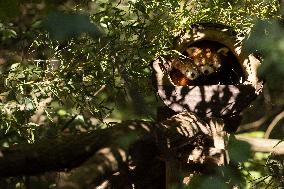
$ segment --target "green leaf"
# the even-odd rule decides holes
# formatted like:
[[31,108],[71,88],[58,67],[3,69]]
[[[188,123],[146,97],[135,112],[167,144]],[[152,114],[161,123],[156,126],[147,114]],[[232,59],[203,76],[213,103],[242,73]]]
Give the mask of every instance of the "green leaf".
[[20,67],[20,63],[15,63],[10,66],[10,71],[15,71]]
[[231,135],[230,138],[228,148],[229,155],[230,161],[238,163],[239,162],[243,162],[247,160],[251,155],[251,149],[250,145],[246,142],[238,140],[236,140],[234,136]]
[[67,115],[67,112],[63,109],[61,109],[57,111],[57,113],[59,116],[63,116]]
[[57,40],[64,40],[72,38],[77,36],[83,33],[87,33],[94,38],[99,38],[103,33],[102,31],[96,24],[92,23],[87,15],[71,13],[67,13],[55,12],[56,13],[51,13],[45,21],[44,24],[45,27],[52,37]]

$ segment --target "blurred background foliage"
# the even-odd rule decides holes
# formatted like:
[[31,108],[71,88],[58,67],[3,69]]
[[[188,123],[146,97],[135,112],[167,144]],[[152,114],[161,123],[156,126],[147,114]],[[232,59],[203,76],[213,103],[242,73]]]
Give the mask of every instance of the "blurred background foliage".
[[[160,104],[152,87],[150,64],[158,55],[171,53],[172,43],[177,32],[185,28],[190,29],[190,24],[208,22],[228,25],[234,29],[242,43],[249,49],[262,57],[263,63],[259,71],[260,76],[266,81],[263,95],[249,108],[244,113],[243,123],[239,132],[259,130],[263,135],[273,118],[284,110],[284,63],[283,10],[280,6],[283,2],[274,0],[156,0],[152,1],[134,0],[59,0],[55,1],[43,0],[0,0],[0,115],[0,146],[5,147],[24,142],[32,143],[44,137],[55,137],[69,133],[84,132],[95,129],[109,127],[115,122],[127,119],[133,119],[156,120],[156,107]],[[259,188],[283,186],[283,159],[278,157],[273,159],[271,155],[257,153],[240,161],[245,162],[238,165],[246,179],[243,186],[249,188],[253,187]],[[5,181],[8,188],[25,188],[25,178],[12,178]],[[282,119],[271,133],[270,137],[283,139],[284,128]],[[50,175],[45,177],[46,182],[41,181],[41,188],[46,188],[43,183],[52,188],[56,179]],[[242,153],[242,149],[235,146],[232,153]]]

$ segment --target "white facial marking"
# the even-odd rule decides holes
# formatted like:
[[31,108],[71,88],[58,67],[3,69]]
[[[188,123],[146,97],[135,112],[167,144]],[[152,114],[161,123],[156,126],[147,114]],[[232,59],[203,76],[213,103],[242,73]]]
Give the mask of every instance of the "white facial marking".
[[193,69],[188,69],[190,70],[187,70],[185,74],[188,79],[192,80],[196,79],[199,75],[199,73],[197,71]]

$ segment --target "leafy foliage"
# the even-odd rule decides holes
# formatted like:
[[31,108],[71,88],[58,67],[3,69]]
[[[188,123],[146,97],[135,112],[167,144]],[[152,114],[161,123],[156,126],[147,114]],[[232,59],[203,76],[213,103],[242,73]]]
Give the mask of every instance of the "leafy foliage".
[[[85,1],[81,3],[70,1],[61,1],[56,4],[47,1],[23,2],[13,1],[3,5],[12,8],[2,12],[4,18],[9,18],[2,21],[1,30],[2,46],[6,48],[1,53],[2,60],[1,72],[2,88],[1,92],[2,108],[1,118],[4,124],[5,136],[10,132],[16,131],[20,136],[29,140],[34,133],[42,125],[62,125],[75,116],[77,121],[88,124],[91,116],[102,121],[112,113],[115,105],[119,107],[126,107],[128,102],[132,103],[132,109],[136,114],[145,116],[149,118],[154,116],[153,107],[147,104],[154,104],[150,78],[149,64],[157,55],[171,53],[172,42],[177,32],[184,28],[189,28],[192,23],[201,22],[213,22],[226,24],[232,26],[241,34],[248,32],[255,18],[261,18],[272,17],[277,10],[277,2],[269,3],[258,1],[253,2],[245,1],[168,1],[133,1],[125,2]],[[38,112],[40,104],[46,99],[50,99],[39,116],[43,116],[46,121],[39,124],[31,120],[32,116]],[[55,112],[66,111],[63,117]],[[21,9],[15,8],[17,4],[21,4]],[[144,98],[151,94],[153,98]],[[29,130],[30,134],[22,134]],[[11,17],[10,12],[15,12]]]
[[[184,1],[168,0],[142,1],[144,0],[128,1],[86,0],[82,1],[62,0],[54,2],[39,0],[12,0],[6,1],[0,0],[0,81],[0,144],[4,147],[23,142],[32,143],[44,137],[51,137],[63,134],[67,132],[82,132],[108,126],[119,119],[132,118],[155,119],[155,111],[157,104],[151,84],[151,73],[149,69],[149,63],[160,54],[170,54],[173,40],[178,32],[184,29],[190,29],[191,24],[202,22],[218,23],[230,26],[243,38],[247,37],[258,19],[262,20],[275,19],[279,8],[278,1],[252,0],[215,0],[211,1],[203,0]],[[271,95],[274,103],[283,108],[283,99],[278,97],[284,94],[278,90],[280,85],[284,87],[282,78],[284,73],[282,61],[283,37],[277,33],[284,29],[273,23],[271,27],[267,27],[267,22],[259,22],[256,26],[256,35],[252,35],[251,42],[261,42],[257,44],[248,43],[248,47],[257,45],[267,60],[260,70],[261,75],[266,76]],[[263,27],[270,29],[268,38],[263,41],[258,28],[262,31]],[[273,41],[277,38],[282,40],[277,40],[277,46]]]

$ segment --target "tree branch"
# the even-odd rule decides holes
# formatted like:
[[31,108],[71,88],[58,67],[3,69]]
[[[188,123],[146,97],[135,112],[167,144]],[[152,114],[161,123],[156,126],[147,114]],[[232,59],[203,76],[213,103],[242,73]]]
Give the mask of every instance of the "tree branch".
[[102,149],[107,147],[110,149],[119,149],[126,152],[130,145],[140,137],[151,133],[155,133],[152,123],[128,121],[109,129],[98,130],[88,133],[84,133],[76,135],[60,137],[61,138],[47,139],[43,140],[34,144],[22,144],[13,146],[9,148],[0,149],[0,177],[16,176],[21,175],[34,175],[49,171],[59,171],[68,170],[79,166],[97,152]]
[[280,141],[282,140],[273,139],[269,139],[257,138],[240,136],[236,135],[236,139],[244,141],[250,144],[251,146],[251,150],[255,152],[264,152],[273,153],[279,155],[284,155],[284,142]]
[[274,127],[275,127],[280,120],[284,118],[284,111],[283,111],[276,116],[268,127],[265,133],[264,138],[269,138],[269,136]]
[[[187,113],[181,113],[159,124],[151,122],[135,121],[126,121],[107,129],[97,130],[87,133],[83,133],[76,135],[45,139],[34,144],[21,144],[13,146],[9,148],[0,149],[0,177],[4,177],[26,175],[35,175],[50,171],[64,171],[72,169],[79,166],[83,163],[91,162],[96,169],[92,172],[94,181],[102,180],[105,175],[109,175],[114,172],[119,171],[128,160],[129,153],[132,153],[132,161],[141,163],[141,161],[147,162],[156,157],[161,153],[161,157],[166,158],[165,154],[170,153],[164,150],[177,151],[185,145],[202,145],[202,143],[193,140],[201,134],[210,141],[214,134],[213,129],[211,125],[201,120],[193,114]],[[252,150],[262,152],[274,152],[278,154],[284,154],[284,145],[282,142],[275,147],[274,146],[281,141],[269,139],[255,139],[237,136],[237,139],[246,141],[252,145]],[[143,139],[144,146],[134,146],[134,153],[129,151],[130,147]],[[213,146],[205,146],[213,149],[217,144],[212,143]],[[154,144],[158,148],[151,148]],[[185,152],[190,155],[191,152]],[[211,142],[207,143],[211,145]]]
[[244,124],[239,126],[237,130],[237,132],[243,131],[241,132],[247,131],[252,129],[256,129],[260,127],[268,118],[268,116],[264,116],[259,119],[253,122]]

